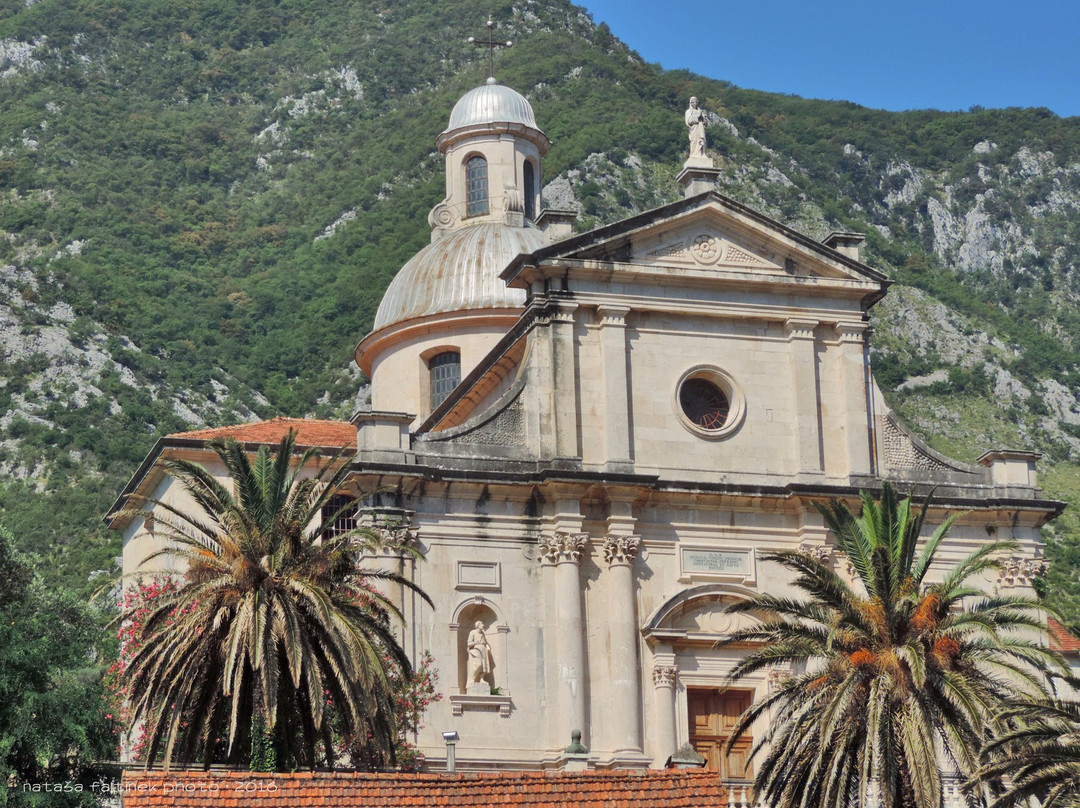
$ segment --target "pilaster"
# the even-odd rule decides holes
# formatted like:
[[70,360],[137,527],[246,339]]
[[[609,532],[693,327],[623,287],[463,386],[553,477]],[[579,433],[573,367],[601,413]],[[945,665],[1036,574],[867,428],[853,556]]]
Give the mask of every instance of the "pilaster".
[[556,458],[580,458],[580,449],[578,439],[578,416],[579,394],[577,387],[577,359],[574,336],[576,303],[560,301],[552,317],[552,342],[553,378],[552,401],[555,425],[555,442]]
[[815,329],[818,324],[817,320],[793,318],[785,322],[785,332],[789,342],[796,408],[795,431],[794,439],[798,464],[797,471],[800,476],[814,479],[823,476],[820,416],[820,399],[817,379]]
[[627,467],[631,462],[631,440],[629,424],[630,406],[628,392],[626,333],[626,317],[630,310],[628,306],[604,305],[596,307],[601,319],[599,333],[605,396],[604,407],[604,432],[605,460],[608,467]]
[[868,377],[866,363],[865,340],[869,325],[861,321],[836,323],[836,331],[841,357],[841,390],[842,394],[841,411],[845,414],[844,439],[847,456],[848,475],[869,475],[872,471],[870,455],[870,430],[868,396]]

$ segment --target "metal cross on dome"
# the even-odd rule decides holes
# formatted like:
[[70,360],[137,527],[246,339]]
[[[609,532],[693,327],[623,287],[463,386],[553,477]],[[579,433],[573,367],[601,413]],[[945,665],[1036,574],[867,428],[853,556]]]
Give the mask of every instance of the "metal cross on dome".
[[493,41],[493,32],[495,25],[492,19],[488,18],[486,25],[488,29],[487,41],[479,40],[474,37],[469,37],[467,42],[489,48],[489,79],[494,79],[493,68],[493,54],[496,47],[512,47],[512,41],[500,42]]

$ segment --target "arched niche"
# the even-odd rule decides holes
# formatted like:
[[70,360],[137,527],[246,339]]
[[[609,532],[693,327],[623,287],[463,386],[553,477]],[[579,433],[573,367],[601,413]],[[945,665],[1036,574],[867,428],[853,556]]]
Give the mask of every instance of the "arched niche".
[[452,647],[456,649],[456,683],[458,693],[464,695],[468,692],[470,664],[468,645],[469,634],[473,631],[477,622],[482,624],[490,649],[491,671],[483,677],[489,692],[496,687],[502,695],[508,695],[507,638],[510,630],[503,620],[496,604],[485,596],[476,595],[457,605],[449,628],[453,635]]

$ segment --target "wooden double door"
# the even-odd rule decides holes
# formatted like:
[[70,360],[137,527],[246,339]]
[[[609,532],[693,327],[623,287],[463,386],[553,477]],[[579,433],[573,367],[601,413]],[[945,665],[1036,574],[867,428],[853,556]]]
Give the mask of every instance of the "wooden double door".
[[719,772],[723,779],[751,779],[753,774],[749,759],[753,741],[749,733],[744,733],[729,753],[725,755],[724,748],[736,725],[739,717],[752,704],[753,692],[748,690],[729,690],[721,691],[715,688],[689,688],[687,692],[690,742],[697,752],[707,759],[706,768]]

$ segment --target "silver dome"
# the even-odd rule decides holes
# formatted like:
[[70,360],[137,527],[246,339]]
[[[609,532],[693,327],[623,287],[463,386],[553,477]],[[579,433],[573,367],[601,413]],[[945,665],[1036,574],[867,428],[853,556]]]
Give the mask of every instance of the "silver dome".
[[373,331],[406,320],[445,312],[524,307],[525,291],[507,287],[498,275],[518,254],[534,252],[543,245],[543,235],[535,228],[512,227],[498,222],[485,222],[463,227],[450,232],[421,250],[399,271],[385,293],[376,314]]
[[496,123],[512,123],[521,124],[538,129],[531,105],[522,95],[510,88],[496,83],[494,79],[489,79],[487,83],[469,91],[457,102],[450,116],[447,132],[460,128],[479,124]]

